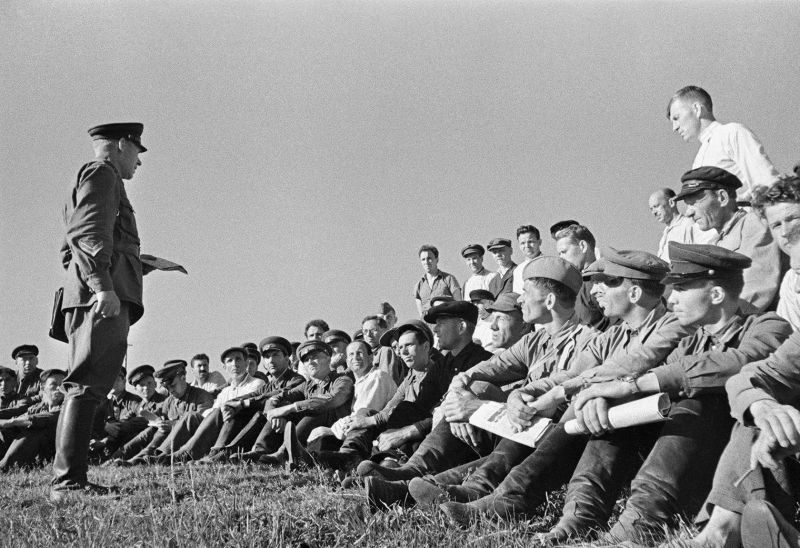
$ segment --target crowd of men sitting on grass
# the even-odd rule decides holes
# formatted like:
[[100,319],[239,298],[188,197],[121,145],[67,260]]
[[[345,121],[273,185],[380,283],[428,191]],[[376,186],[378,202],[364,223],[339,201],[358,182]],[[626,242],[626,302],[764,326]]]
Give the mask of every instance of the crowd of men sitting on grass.
[[[122,371],[93,427],[92,460],[107,466],[245,463],[259,466],[322,467],[347,488],[363,489],[373,508],[437,505],[454,524],[466,527],[480,516],[514,519],[532,517],[549,492],[567,486],[563,515],[553,529],[535,540],[544,546],[594,534],[639,543],[655,543],[683,516],[705,525],[693,543],[712,546],[737,537],[750,521],[763,525],[766,507],[777,521],[793,514],[797,463],[789,457],[800,450],[800,347],[797,272],[800,259],[800,177],[787,177],[753,193],[753,209],[743,210],[736,203],[737,177],[719,168],[702,167],[687,173],[677,198],[705,214],[722,239],[736,237],[738,245],[667,242],[669,263],[650,252],[608,247],[598,259],[591,230],[575,222],[559,223],[552,232],[560,257],[534,255],[506,275],[483,272],[483,246],[468,244],[461,253],[474,273],[466,301],[435,282],[451,275],[434,269],[431,284],[423,277],[415,290],[422,317],[398,323],[392,307],[383,302],[379,314],[366,316],[354,337],[319,320],[310,321],[300,344],[277,335],[224,350],[219,357],[228,378],[210,369],[211,359],[205,354]],[[63,370],[37,368],[38,348],[23,344],[11,353],[20,369],[0,368],[0,468],[27,465],[52,457]],[[522,431],[543,415],[556,424],[533,448],[473,427],[468,419],[484,401],[504,401],[510,421]],[[611,430],[607,411],[613,405],[653,393],[667,393],[672,401],[667,422]],[[631,489],[622,511],[610,531],[607,524],[622,489]],[[439,250],[424,245],[419,254],[428,277]],[[540,237],[528,224],[517,234],[522,248]],[[576,417],[583,434],[567,434],[563,423]],[[511,243],[498,238],[488,246],[496,254]],[[779,288],[787,259],[792,263]]]

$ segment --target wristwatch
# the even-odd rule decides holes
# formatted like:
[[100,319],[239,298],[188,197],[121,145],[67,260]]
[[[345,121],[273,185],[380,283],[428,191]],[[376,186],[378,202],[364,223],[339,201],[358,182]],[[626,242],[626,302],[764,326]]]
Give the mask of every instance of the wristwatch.
[[618,380],[624,382],[632,384],[634,394],[642,392],[637,383],[637,377],[633,375],[626,375],[618,378]]

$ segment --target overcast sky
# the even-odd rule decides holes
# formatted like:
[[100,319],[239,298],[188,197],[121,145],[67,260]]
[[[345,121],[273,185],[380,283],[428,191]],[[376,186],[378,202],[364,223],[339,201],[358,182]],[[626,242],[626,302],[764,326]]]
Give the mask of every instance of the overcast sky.
[[[61,206],[80,166],[92,157],[87,128],[109,121],[141,121],[145,124],[143,166],[126,186],[137,215],[143,251],[182,263],[191,275],[155,272],[145,280],[145,317],[130,330],[129,365],[154,364],[204,351],[215,361],[224,347],[277,334],[300,341],[304,322],[317,316],[350,333],[383,300],[393,303],[402,319],[416,313],[411,290],[422,273],[416,255],[420,243],[434,243],[441,251],[440,267],[464,281],[468,272],[458,252],[467,243],[514,236],[516,226],[532,223],[545,233],[552,222],[571,217],[588,224],[602,245],[655,251],[661,228],[647,211],[647,195],[662,185],[677,188],[698,147],[673,135],[665,114],[669,96],[685,84],[703,85],[712,95],[719,120],[743,122],[758,134],[779,171],[787,172],[800,157],[797,108],[800,103],[800,17],[796,2],[416,2],[54,1],[6,0],[0,3],[0,169],[3,197],[0,201],[0,364],[11,364],[10,349],[21,343],[38,343],[43,367],[66,366],[66,346],[46,338],[53,292],[62,283],[58,252],[63,233]],[[548,236],[543,252],[555,252]]]

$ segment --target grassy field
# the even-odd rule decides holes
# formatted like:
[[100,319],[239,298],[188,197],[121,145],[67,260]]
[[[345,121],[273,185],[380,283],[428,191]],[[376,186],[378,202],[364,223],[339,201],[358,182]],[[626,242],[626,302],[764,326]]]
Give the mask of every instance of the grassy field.
[[536,532],[545,531],[557,519],[561,501],[551,501],[542,507],[542,519],[528,523],[477,523],[468,531],[460,531],[449,525],[440,512],[402,509],[372,513],[361,491],[354,489],[345,490],[315,469],[287,474],[281,470],[227,465],[209,467],[187,465],[173,468],[160,466],[136,468],[91,468],[90,478],[100,483],[120,486],[122,495],[117,499],[84,497],[67,506],[55,506],[47,501],[49,468],[4,474],[0,499],[0,546],[290,546],[297,547],[342,546],[372,547],[451,546],[466,547],[527,546]]

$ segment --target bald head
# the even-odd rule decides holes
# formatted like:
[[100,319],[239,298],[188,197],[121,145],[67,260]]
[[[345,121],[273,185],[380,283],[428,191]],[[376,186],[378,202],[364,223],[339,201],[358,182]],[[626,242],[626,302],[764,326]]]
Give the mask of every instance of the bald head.
[[675,192],[669,188],[662,188],[652,193],[649,198],[648,203],[650,211],[659,222],[669,226],[675,216],[679,214],[677,207],[674,202]]

